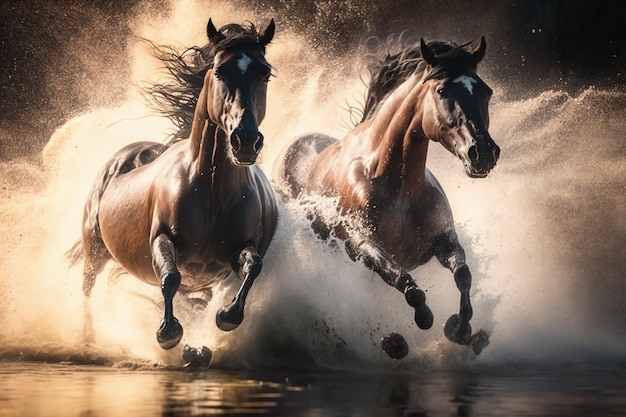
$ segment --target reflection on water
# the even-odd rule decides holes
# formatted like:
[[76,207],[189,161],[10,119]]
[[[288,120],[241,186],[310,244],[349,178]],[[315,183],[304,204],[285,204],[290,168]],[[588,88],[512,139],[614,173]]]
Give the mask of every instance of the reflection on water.
[[626,389],[623,383],[626,372],[623,367],[616,371],[584,371],[566,370],[538,372],[458,372],[448,371],[428,372],[418,375],[403,373],[360,374],[335,372],[323,373],[300,373],[285,371],[257,371],[251,372],[214,370],[198,372],[157,368],[137,370],[104,367],[3,362],[0,366],[0,416],[185,416],[226,414],[231,415],[354,416],[582,416],[590,415],[607,416],[626,415]]

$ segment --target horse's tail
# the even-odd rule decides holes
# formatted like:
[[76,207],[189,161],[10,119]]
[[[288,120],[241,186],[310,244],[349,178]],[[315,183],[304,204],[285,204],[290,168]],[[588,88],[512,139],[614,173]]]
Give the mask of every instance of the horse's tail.
[[83,260],[83,249],[82,240],[78,239],[74,244],[65,254],[65,258],[68,260],[70,268],[74,266],[79,262]]

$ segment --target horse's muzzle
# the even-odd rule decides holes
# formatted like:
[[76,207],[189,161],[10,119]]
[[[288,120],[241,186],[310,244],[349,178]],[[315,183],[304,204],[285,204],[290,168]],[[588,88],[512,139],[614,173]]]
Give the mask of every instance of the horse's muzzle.
[[496,143],[490,138],[486,139],[473,144],[467,149],[467,154],[461,158],[463,161],[467,175],[472,178],[483,178],[487,176],[495,166],[500,156],[500,149]]
[[231,133],[230,140],[233,156],[236,163],[242,165],[250,165],[254,163],[263,146],[264,136],[256,129],[247,129],[237,128]]

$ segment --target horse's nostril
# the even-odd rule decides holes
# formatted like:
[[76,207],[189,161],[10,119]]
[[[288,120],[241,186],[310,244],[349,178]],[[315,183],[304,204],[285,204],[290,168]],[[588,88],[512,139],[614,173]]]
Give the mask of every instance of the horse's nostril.
[[233,133],[231,136],[231,145],[233,149],[233,151],[237,152],[240,150],[241,146],[241,141],[239,137],[236,133]]
[[260,132],[254,144],[254,151],[258,154],[263,147],[263,144],[264,138],[262,134]]
[[493,154],[494,160],[498,161],[500,154],[500,148],[497,146],[496,145],[493,151]]
[[471,162],[477,162],[479,159],[479,155],[478,150],[476,145],[472,145],[468,150],[468,156]]

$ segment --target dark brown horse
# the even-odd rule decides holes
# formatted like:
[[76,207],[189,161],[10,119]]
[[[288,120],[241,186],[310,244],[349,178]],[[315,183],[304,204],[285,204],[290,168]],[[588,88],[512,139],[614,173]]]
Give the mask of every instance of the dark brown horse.
[[[84,258],[84,295],[89,297],[98,275],[111,258],[143,282],[161,286],[164,299],[164,317],[156,335],[161,348],[168,349],[178,345],[184,330],[174,315],[173,298],[177,291],[187,293],[209,288],[235,270],[242,280],[242,285],[231,303],[221,308],[217,315],[217,324],[223,330],[232,330],[242,322],[247,294],[262,268],[262,260],[276,228],[277,212],[273,191],[266,177],[254,163],[263,145],[263,137],[258,128],[265,115],[267,85],[272,69],[264,57],[265,47],[274,36],[274,20],[260,33],[251,25],[226,25],[218,31],[210,19],[207,28],[209,43],[206,47],[188,49],[184,55],[175,55],[171,49],[161,48],[158,55],[166,64],[176,83],[154,85],[151,91],[157,101],[170,107],[162,111],[180,121],[180,130],[189,133],[189,140],[178,140],[166,145],[152,142],[133,143],[117,152],[97,176],[85,205],[81,242],[69,253],[73,260]],[[196,107],[192,119],[187,115],[191,107]],[[193,119],[190,130],[186,124]]]
[[[473,312],[470,302],[471,275],[455,231],[450,207],[442,187],[426,167],[427,152],[429,141],[439,142],[463,162],[467,174],[471,177],[485,177],[495,166],[501,152],[489,134],[488,103],[493,91],[476,74],[477,65],[485,55],[486,45],[484,36],[473,52],[451,43],[421,41],[402,48],[401,52],[371,66],[371,79],[362,119],[357,126],[339,141],[322,134],[311,134],[297,138],[286,150],[279,174],[293,198],[303,193],[338,197],[341,211],[358,217],[365,226],[363,231],[343,223],[333,227],[338,237],[344,240],[349,254],[380,275],[384,281],[404,294],[408,303],[415,309],[415,321],[421,329],[431,328],[434,316],[426,303],[425,295],[408,272],[425,263],[434,256],[447,268],[451,270],[461,295],[460,312],[449,319],[444,328],[445,335],[453,342],[472,346],[477,353],[489,342],[484,330],[473,336],[470,324]],[[318,216],[314,225],[320,233],[328,235],[330,222]]]

